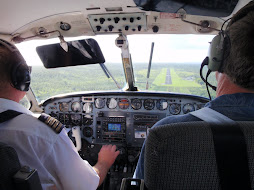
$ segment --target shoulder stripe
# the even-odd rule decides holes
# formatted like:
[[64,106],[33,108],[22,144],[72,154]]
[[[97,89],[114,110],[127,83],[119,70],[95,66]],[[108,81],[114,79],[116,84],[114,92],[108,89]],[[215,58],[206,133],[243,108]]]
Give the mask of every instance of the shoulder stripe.
[[61,132],[64,127],[64,126],[61,122],[54,118],[44,113],[42,113],[39,117],[38,119],[43,122],[56,132],[58,135]]

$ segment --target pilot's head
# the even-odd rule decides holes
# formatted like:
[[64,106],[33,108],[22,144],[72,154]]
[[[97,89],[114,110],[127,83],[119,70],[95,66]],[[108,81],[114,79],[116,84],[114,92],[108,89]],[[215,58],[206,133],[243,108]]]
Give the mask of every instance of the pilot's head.
[[229,24],[226,31],[227,35],[224,48],[224,59],[222,67],[222,71],[229,77],[231,81],[239,86],[250,90],[254,90],[254,3],[253,1],[247,5],[240,10],[234,15]]
[[5,41],[0,39],[0,91],[2,95],[7,90],[12,88],[21,92],[24,92],[29,90],[30,80],[30,70],[21,54],[15,46]]

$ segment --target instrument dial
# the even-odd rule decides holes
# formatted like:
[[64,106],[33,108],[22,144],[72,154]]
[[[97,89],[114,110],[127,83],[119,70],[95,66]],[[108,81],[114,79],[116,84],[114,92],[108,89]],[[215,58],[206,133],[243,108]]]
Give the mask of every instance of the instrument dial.
[[112,109],[116,108],[117,104],[117,100],[114,98],[108,98],[106,103],[108,108],[111,109]]
[[83,135],[86,137],[92,137],[93,133],[93,129],[90,127],[84,127],[83,131]]
[[154,108],[155,104],[154,100],[152,99],[145,99],[144,102],[144,108],[147,110],[152,110]]
[[93,123],[93,119],[91,115],[86,115],[84,116],[83,117],[83,125],[92,125]]
[[105,107],[105,99],[103,98],[98,98],[95,100],[95,104],[96,108],[101,109]]
[[81,115],[79,114],[71,114],[71,120],[72,124],[77,125],[79,126],[81,123]]
[[142,106],[142,101],[140,99],[136,98],[134,99],[132,99],[131,102],[131,107],[135,110],[139,110]]
[[158,99],[156,105],[157,109],[162,110],[166,110],[168,106],[168,104],[167,100],[164,99],[160,99],[159,101]]
[[181,111],[181,104],[173,103],[174,104],[170,104],[169,109],[170,113],[174,115],[178,115]]
[[186,114],[190,112],[195,111],[195,108],[193,104],[189,103],[188,103],[184,105],[183,108],[183,113]]
[[71,105],[71,107],[72,111],[76,112],[80,112],[81,110],[81,106],[79,102],[73,102]]
[[59,109],[61,112],[65,112],[69,111],[69,103],[65,102],[60,102],[59,105]]
[[120,99],[118,103],[119,108],[122,109],[127,109],[128,108],[130,104],[128,99],[124,98],[122,99]]
[[86,103],[83,105],[83,109],[84,113],[92,113],[93,109],[92,103]]
[[70,123],[70,118],[69,114],[59,114],[59,120],[62,124],[69,125]]

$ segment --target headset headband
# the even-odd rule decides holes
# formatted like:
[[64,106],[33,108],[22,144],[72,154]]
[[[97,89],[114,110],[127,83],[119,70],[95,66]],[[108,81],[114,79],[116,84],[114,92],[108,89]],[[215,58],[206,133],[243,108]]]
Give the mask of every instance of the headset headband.
[[4,40],[0,39],[0,44],[7,48],[9,49],[7,50],[10,50],[12,52],[19,52],[19,51],[16,47],[16,46]]
[[230,22],[229,22],[228,26],[230,26],[234,23],[246,16],[250,11],[254,11],[254,2],[253,0],[251,1],[243,7],[232,17]]

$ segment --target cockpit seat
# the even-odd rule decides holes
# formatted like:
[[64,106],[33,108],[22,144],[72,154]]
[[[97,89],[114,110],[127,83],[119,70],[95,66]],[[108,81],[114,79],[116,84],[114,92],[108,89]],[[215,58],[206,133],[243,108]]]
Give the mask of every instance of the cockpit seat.
[[[145,157],[145,184],[149,190],[166,190],[171,189],[178,190],[189,189],[197,190],[210,189],[214,190],[219,189],[228,189],[226,188],[221,188],[221,175],[219,175],[218,170],[217,157],[215,152],[214,135],[209,124],[203,121],[196,121],[198,122],[175,123],[156,127],[151,129],[146,140]],[[246,156],[249,160],[245,162],[248,166],[250,179],[248,179],[251,187],[254,188],[254,122],[249,121],[245,122],[236,122],[240,128],[244,136],[246,144]],[[229,157],[224,159],[230,161],[225,163],[233,173],[240,161],[236,163],[234,162],[230,163],[231,158]],[[232,144],[233,153],[237,154],[237,147]],[[249,188],[241,187],[243,188],[235,187],[232,189],[251,189]],[[226,132],[222,138],[228,138]],[[231,180],[231,183],[238,180]],[[227,152],[223,150],[227,157]],[[240,179],[241,177],[241,173],[239,173]]]
[[27,166],[25,166],[21,167],[18,156],[14,148],[4,143],[0,142],[0,189],[3,190],[42,190],[41,184],[38,175],[37,170],[33,169],[31,169]]

